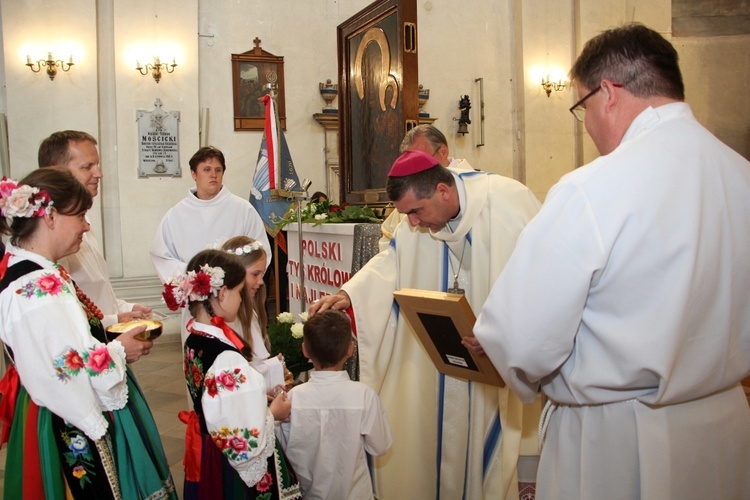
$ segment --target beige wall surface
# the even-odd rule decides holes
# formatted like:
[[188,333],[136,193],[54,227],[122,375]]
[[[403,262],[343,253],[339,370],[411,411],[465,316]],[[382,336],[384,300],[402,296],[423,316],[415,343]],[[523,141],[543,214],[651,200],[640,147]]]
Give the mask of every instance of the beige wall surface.
[[[313,180],[312,191],[325,188],[324,129],[311,117],[325,106],[319,92],[318,83],[338,79],[336,27],[369,4],[371,0],[311,0],[304,2],[272,0],[69,0],[63,3],[38,0],[0,0],[2,54],[0,112],[7,114],[11,175],[17,179],[36,166],[36,151],[41,140],[55,130],[74,128],[89,131],[99,138],[104,176],[99,203],[91,212],[96,234],[104,242],[112,277],[155,276],[147,251],[161,216],[194,186],[187,162],[201,142],[200,111],[209,112],[203,139],[225,151],[227,162],[226,185],[239,196],[248,197],[262,132],[233,130],[231,54],[250,50],[257,36],[264,50],[284,58],[287,125],[286,137],[299,175]],[[671,38],[681,56],[689,101],[698,119],[727,144],[750,157],[749,96],[738,87],[749,70],[749,35],[691,38],[671,37],[671,0],[576,0],[564,3],[547,0],[480,0],[458,4],[451,0],[417,0],[419,82],[431,91],[425,109],[447,136],[452,155],[469,160],[474,167],[523,180],[542,201],[550,187],[565,173],[598,156],[592,142],[567,110],[577,98],[570,88],[547,97],[540,84],[541,75],[566,74],[584,42],[604,29],[633,20],[646,23]],[[152,110],[158,97],[166,111],[179,111],[181,178],[138,178],[137,110]],[[51,50],[61,59],[73,52],[76,66],[52,80],[25,67],[27,54],[38,60]],[[136,57],[145,62],[157,51],[164,57],[177,58],[175,73],[163,76],[160,84],[134,70]],[[471,123],[467,136],[457,135],[458,101],[465,93],[472,100]],[[484,146],[480,144],[480,77],[484,86]]]

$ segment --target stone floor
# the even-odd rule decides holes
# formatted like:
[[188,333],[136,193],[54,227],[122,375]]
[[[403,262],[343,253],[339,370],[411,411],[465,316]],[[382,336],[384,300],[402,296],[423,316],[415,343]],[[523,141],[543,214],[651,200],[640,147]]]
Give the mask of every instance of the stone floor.
[[165,335],[156,340],[150,354],[142,358],[131,366],[137,377],[151,410],[160,434],[164,449],[178,493],[181,499],[184,477],[184,471],[182,463],[184,453],[185,425],[178,419],[177,412],[187,409],[187,392],[183,373],[180,334]]
[[[182,368],[181,342],[179,334],[164,335],[156,340],[150,354],[142,358],[131,366],[147,399],[157,425],[178,493],[181,499],[184,474],[182,462],[184,450],[185,425],[176,417],[179,411],[187,408],[187,395]],[[0,493],[2,491],[6,454],[6,446],[0,452]]]

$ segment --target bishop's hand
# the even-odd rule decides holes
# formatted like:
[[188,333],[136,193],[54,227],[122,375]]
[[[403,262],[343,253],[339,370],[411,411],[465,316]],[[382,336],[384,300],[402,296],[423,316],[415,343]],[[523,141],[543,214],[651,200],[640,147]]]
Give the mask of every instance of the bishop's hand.
[[311,317],[318,313],[329,309],[336,310],[344,310],[351,306],[351,301],[347,293],[340,289],[336,294],[327,295],[312,304],[308,310],[308,316]]

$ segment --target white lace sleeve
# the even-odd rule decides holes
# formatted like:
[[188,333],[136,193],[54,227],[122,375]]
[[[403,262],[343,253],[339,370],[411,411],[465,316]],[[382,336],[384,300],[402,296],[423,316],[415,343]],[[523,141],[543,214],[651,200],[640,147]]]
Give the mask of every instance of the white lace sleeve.
[[274,426],[274,419],[267,405],[265,378],[250,366],[248,362],[236,351],[226,351],[217,357],[213,365],[206,371],[205,378],[206,391],[202,396],[202,403],[206,425],[214,443],[218,446],[248,487],[254,486],[262,479],[267,471],[267,459],[273,453],[275,445]]
[[124,348],[120,342],[115,340],[105,345],[114,364],[108,376],[92,378],[92,386],[99,397],[100,406],[103,411],[109,411],[118,410],[124,408],[128,400],[128,390],[126,380],[126,356]]
[[241,478],[248,486],[252,486],[258,483],[264,476],[267,471],[268,465],[267,459],[273,453],[275,445],[274,422],[274,418],[270,410],[267,413],[266,428],[264,433],[265,437],[265,443],[261,446],[262,452],[254,459],[247,462],[245,466],[241,467],[235,467]]

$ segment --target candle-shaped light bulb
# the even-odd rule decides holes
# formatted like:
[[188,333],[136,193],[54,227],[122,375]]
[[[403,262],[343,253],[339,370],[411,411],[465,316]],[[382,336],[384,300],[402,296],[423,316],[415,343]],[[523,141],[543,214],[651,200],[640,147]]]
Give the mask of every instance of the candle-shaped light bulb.
[[27,64],[29,65],[33,64],[32,61],[31,56],[29,55],[27,55]]
[[54,61],[53,54],[52,52],[48,52],[48,61]]
[[136,69],[140,70],[141,68],[142,70],[142,66],[140,60],[137,60],[136,63]]
[[69,65],[72,65],[73,63],[73,58],[72,53],[69,57],[68,62]]
[[154,56],[154,64],[155,66],[159,66],[161,64],[160,61],[160,57],[158,56]]

